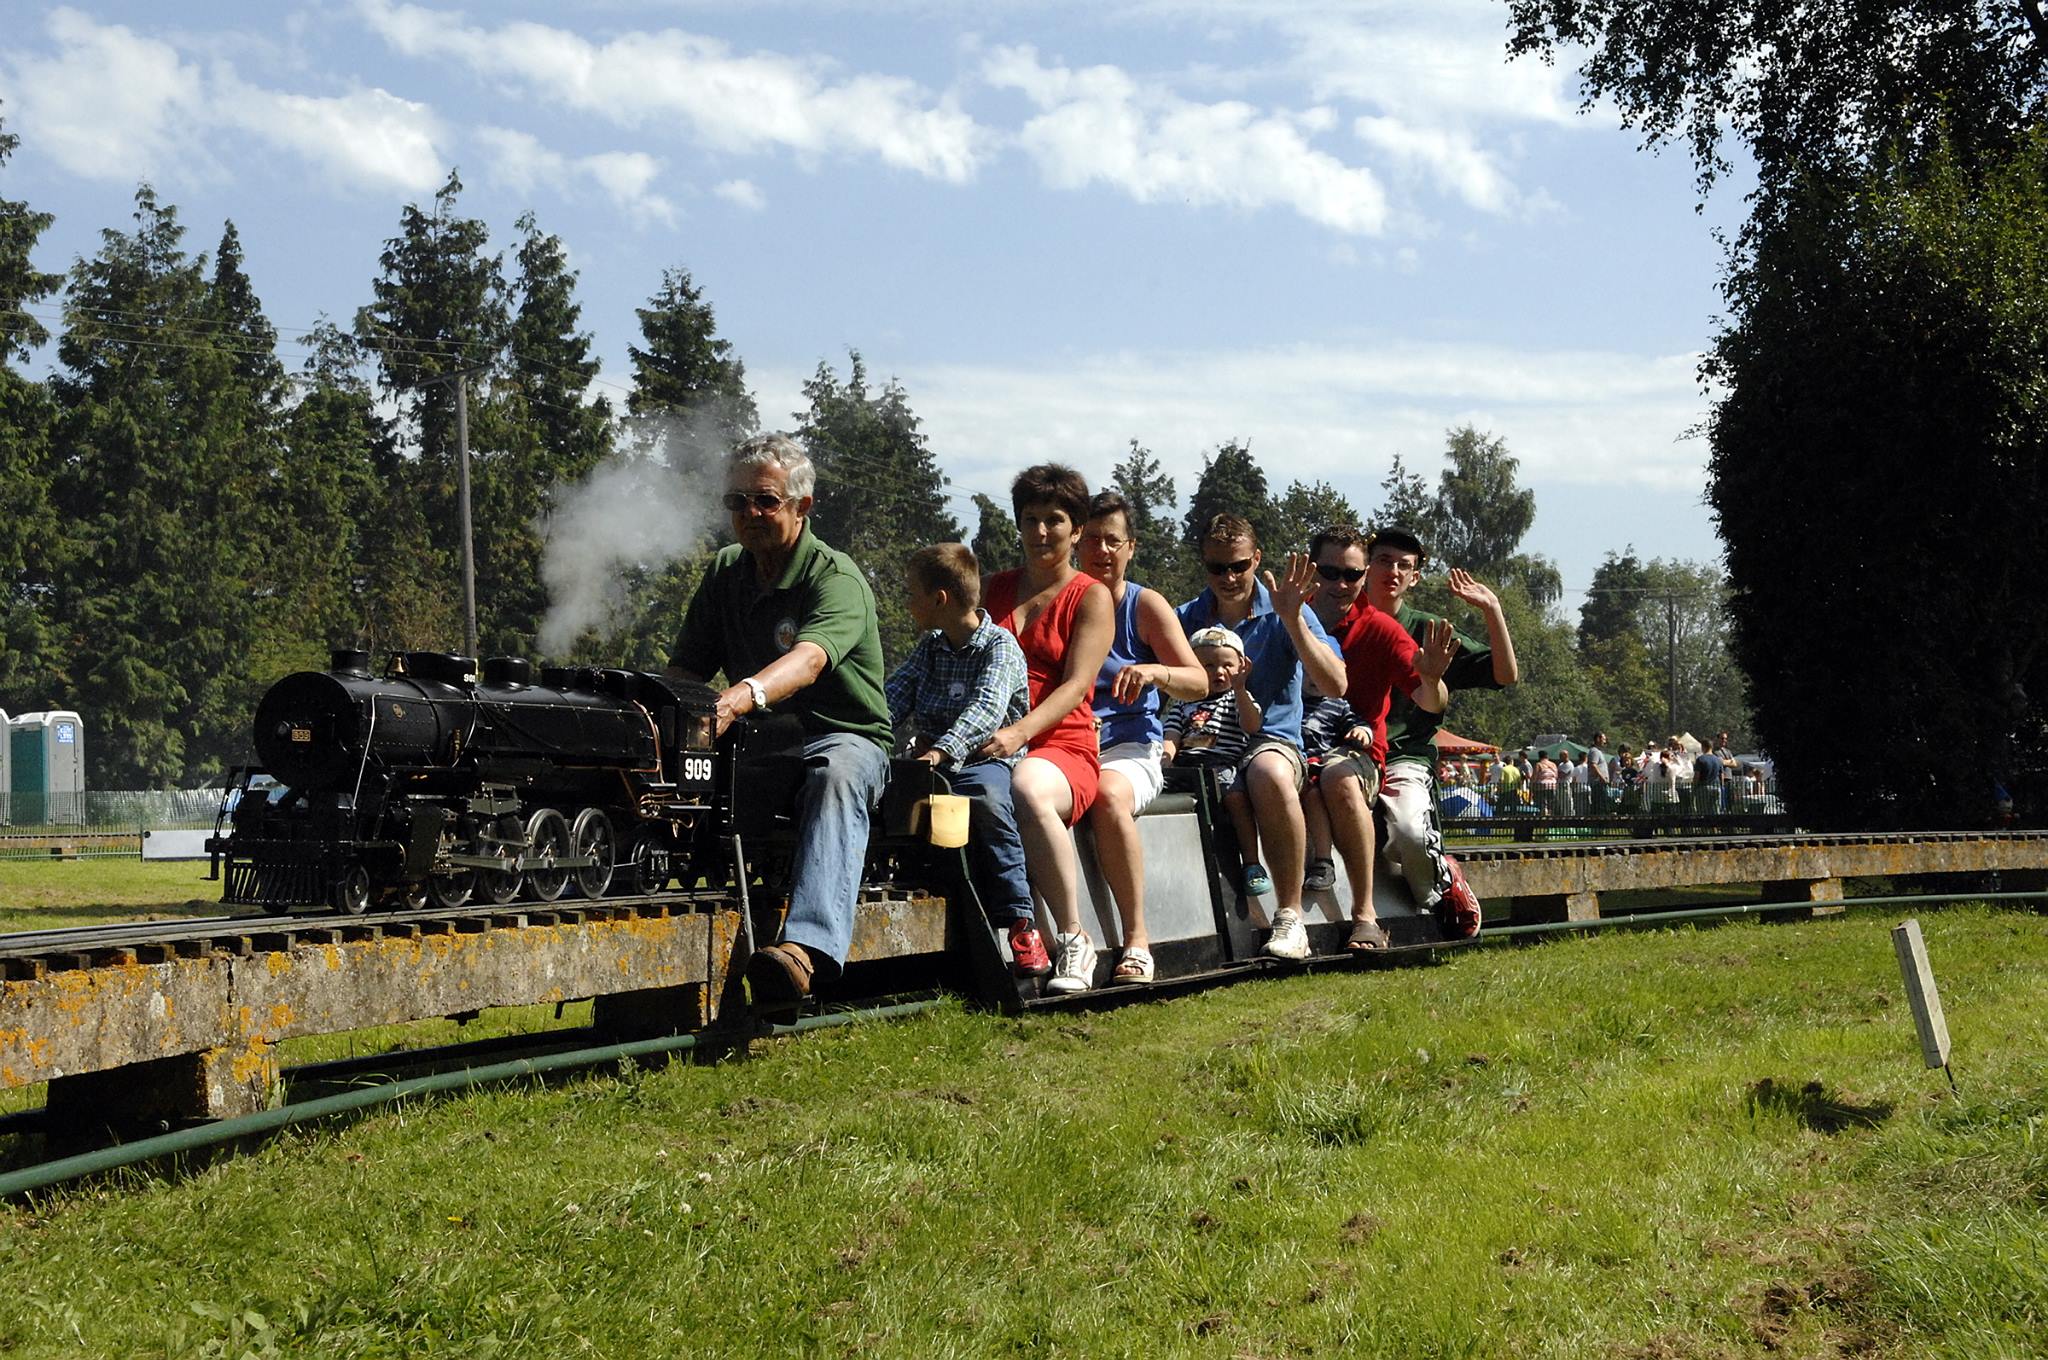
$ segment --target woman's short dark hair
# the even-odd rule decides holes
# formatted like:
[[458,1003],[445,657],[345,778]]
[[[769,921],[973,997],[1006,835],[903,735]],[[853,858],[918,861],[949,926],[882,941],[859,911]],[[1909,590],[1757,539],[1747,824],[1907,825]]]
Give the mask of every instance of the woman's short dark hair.
[[1065,465],[1046,463],[1027,468],[1016,477],[1011,488],[1013,513],[1021,520],[1024,509],[1030,505],[1051,504],[1064,511],[1077,527],[1086,520],[1090,496],[1086,482],[1077,471]]
[[1124,495],[1114,490],[1105,490],[1095,494],[1089,502],[1085,516],[1085,521],[1093,521],[1113,514],[1122,515],[1127,537],[1132,532],[1132,508]]

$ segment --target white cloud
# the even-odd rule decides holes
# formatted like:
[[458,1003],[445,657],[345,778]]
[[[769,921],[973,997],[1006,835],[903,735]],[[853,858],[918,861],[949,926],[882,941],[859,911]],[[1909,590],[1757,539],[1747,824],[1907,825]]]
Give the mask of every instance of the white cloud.
[[750,211],[763,211],[766,206],[766,197],[758,187],[747,179],[736,179],[723,182],[714,187],[713,192],[719,197]]
[[983,62],[983,78],[994,87],[1018,90],[1041,111],[1021,128],[1017,138],[1052,186],[1071,189],[1101,181],[1144,203],[1177,200],[1198,205],[1220,204],[1243,208],[1288,207],[1312,221],[1352,234],[1377,234],[1385,229],[1389,209],[1384,192],[1371,170],[1350,166],[1310,144],[1310,137],[1329,128],[1335,120],[1329,110],[1264,113],[1242,102],[1193,103],[1157,85],[1143,85],[1116,66],[1097,66],[1078,70],[1042,64],[1033,48],[992,49]]
[[58,51],[53,56],[35,56],[19,46],[8,63],[7,101],[15,131],[33,131],[33,142],[73,173],[90,178],[124,180],[156,176],[186,151],[180,129],[204,114],[202,75],[167,44],[139,36],[124,26],[99,24],[77,11],[59,8],[51,13],[45,26]]
[[607,152],[572,159],[548,148],[531,134],[516,130],[487,126],[478,129],[475,136],[489,151],[491,172],[515,192],[524,193],[541,186],[567,197],[574,197],[579,182],[588,181],[604,191],[613,203],[640,221],[673,224],[676,211],[669,199],[651,191],[663,168],[656,158],[641,152]]
[[76,10],[52,10],[45,26],[55,50],[47,54],[20,50],[7,62],[9,109],[37,146],[74,174],[97,179],[209,177],[250,138],[301,158],[330,178],[359,188],[432,189],[446,165],[436,146],[442,128],[430,109],[378,89],[360,89],[338,96],[303,95],[260,88],[244,83],[226,61],[204,68],[164,41],[139,36],[125,26],[101,24]]
[[516,81],[547,99],[633,128],[682,124],[701,145],[717,151],[748,152],[780,147],[804,156],[870,155],[899,168],[957,184],[972,178],[988,135],[948,97],[932,98],[911,80],[867,73],[840,79],[829,62],[770,53],[739,54],[719,40],[674,29],[623,34],[599,44],[571,32],[531,22],[511,22],[493,29],[466,25],[458,17],[386,0],[360,0],[365,21],[391,46],[410,57],[457,61],[483,77]]
[[1429,176],[1440,188],[1481,211],[1498,215],[1512,211],[1521,197],[1491,155],[1480,148],[1469,134],[1457,129],[1414,127],[1392,117],[1364,116],[1354,122],[1354,131],[1360,139],[1393,157],[1397,163]]
[[351,183],[414,190],[436,187],[447,167],[435,138],[441,134],[438,121],[428,107],[375,88],[327,98],[277,92],[244,85],[225,69],[215,71],[216,110],[222,121],[298,155],[312,165]]

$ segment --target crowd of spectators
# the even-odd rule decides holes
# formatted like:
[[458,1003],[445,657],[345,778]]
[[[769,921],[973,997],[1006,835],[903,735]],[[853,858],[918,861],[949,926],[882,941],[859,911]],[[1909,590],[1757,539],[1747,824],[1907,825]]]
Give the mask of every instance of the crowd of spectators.
[[1566,816],[1676,812],[1711,814],[1778,811],[1774,769],[1767,757],[1735,753],[1726,731],[1709,743],[1682,736],[1647,744],[1639,751],[1624,743],[1610,754],[1606,733],[1595,733],[1584,747],[1552,738],[1503,755],[1487,752],[1484,758],[1442,758],[1437,767],[1437,782],[1447,815],[1469,817],[1488,813]]

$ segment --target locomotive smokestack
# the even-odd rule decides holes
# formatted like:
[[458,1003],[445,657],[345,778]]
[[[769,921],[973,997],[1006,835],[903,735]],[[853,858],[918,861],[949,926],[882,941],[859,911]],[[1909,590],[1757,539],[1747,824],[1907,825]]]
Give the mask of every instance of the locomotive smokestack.
[[370,653],[365,650],[349,648],[338,648],[331,651],[330,670],[335,673],[355,678],[369,678]]

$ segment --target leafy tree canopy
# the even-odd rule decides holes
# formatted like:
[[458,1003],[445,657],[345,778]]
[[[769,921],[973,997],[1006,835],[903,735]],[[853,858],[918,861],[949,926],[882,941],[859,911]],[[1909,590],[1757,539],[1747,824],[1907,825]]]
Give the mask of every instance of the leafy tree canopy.
[[1756,158],[1766,199],[1792,186],[1801,173],[1855,172],[1885,148],[1924,153],[1945,137],[1965,149],[1966,158],[2014,146],[2017,131],[2048,113],[2043,61],[2048,59],[2048,27],[2040,0],[1840,0],[1833,4],[1790,5],[1774,0],[1510,0],[1510,53],[1579,58],[1587,106],[1610,99],[1651,144],[1680,140],[1696,162],[1702,192],[1730,167],[1720,142],[1725,133],[1741,139]]

